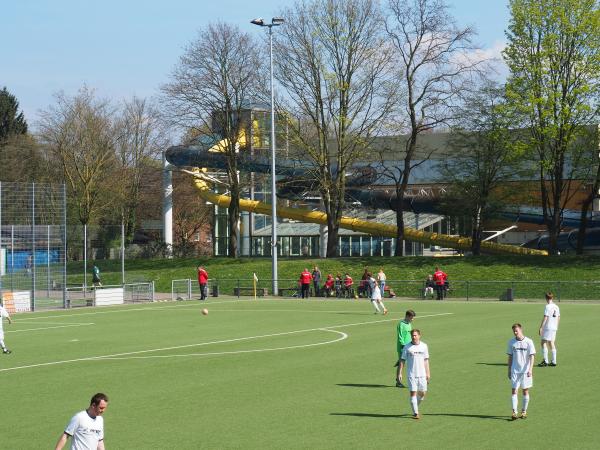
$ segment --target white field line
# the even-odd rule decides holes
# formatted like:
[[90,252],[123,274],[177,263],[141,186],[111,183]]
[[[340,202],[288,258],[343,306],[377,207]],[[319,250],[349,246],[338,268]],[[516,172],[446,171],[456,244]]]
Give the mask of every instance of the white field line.
[[321,330],[335,333],[341,336],[329,341],[319,342],[320,343],[305,344],[293,346],[270,348],[220,352],[198,353],[163,355],[112,357],[104,357],[100,359],[121,360],[141,359],[160,358],[189,357],[194,356],[214,356],[238,354],[264,352],[313,347],[335,343],[348,338],[348,334],[338,331],[325,328]]
[[94,325],[94,323],[77,323],[75,324],[59,325],[47,327],[33,328],[29,329],[11,330],[5,331],[5,333],[16,333],[32,331],[36,331],[54,329],[64,328],[77,327]]
[[[90,361],[106,359],[115,359],[121,357],[130,357],[134,355],[164,351],[218,344],[235,342],[294,334],[304,333],[316,331],[329,331],[338,328],[395,321],[398,319],[386,319],[384,320],[379,320],[336,325],[307,329],[261,335],[198,343],[143,350],[138,351],[88,357],[66,360],[62,360],[0,369],[0,372],[12,371],[16,370],[46,366],[58,365],[62,364],[85,361]],[[454,313],[441,313],[419,316],[420,318],[450,315]],[[249,351],[239,351],[239,353]]]

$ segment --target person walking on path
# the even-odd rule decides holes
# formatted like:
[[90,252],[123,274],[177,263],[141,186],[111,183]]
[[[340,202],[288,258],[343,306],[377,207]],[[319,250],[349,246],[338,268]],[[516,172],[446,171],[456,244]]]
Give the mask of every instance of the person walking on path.
[[0,306],[0,345],[4,354],[10,354],[11,352],[6,346],[4,340],[3,319],[6,318],[9,324],[12,324],[12,321],[10,315],[6,309],[1,305]]
[[201,297],[200,298],[201,301],[206,300],[207,296],[207,291],[208,273],[205,268],[204,266],[198,266],[197,270],[197,274],[200,292]]
[[108,397],[102,393],[97,393],[92,397],[89,407],[73,416],[55,446],[55,450],[62,450],[69,438],[72,438],[71,446],[71,450],[80,450],[93,449],[104,450],[104,422],[102,416],[106,409],[108,404]]
[[396,369],[396,387],[403,388],[402,378],[400,364],[401,357],[403,349],[411,340],[412,322],[416,315],[416,313],[412,310],[407,310],[405,314],[405,318],[398,323],[397,328],[397,336],[396,340],[398,359],[395,365]]
[[309,298],[310,284],[312,280],[312,276],[310,272],[309,272],[307,268],[305,268],[303,272],[302,272],[300,276],[301,292],[301,298]]
[[529,390],[533,385],[533,368],[535,353],[536,353],[533,341],[523,334],[521,323],[516,323],[512,325],[514,337],[508,342],[507,350],[508,358],[508,377],[511,382],[512,394],[511,398],[512,406],[512,414],[511,419],[516,421],[518,408],[518,389],[522,388],[522,406],[520,418],[527,419],[527,410],[530,398],[529,395]]
[[96,264],[94,264],[93,267],[92,271],[93,279],[93,286],[96,287],[102,287],[102,285],[100,275],[100,270]]
[[445,291],[445,285],[447,278],[447,274],[437,267],[436,267],[433,275],[433,279],[435,283],[435,287],[437,295],[437,300],[443,300]]
[[[539,330],[539,334],[541,337],[541,344],[543,359],[538,365],[540,367],[550,366],[554,368],[557,364],[557,351],[555,343],[556,335],[560,320],[560,309],[553,301],[553,293],[548,291],[545,295],[547,303],[545,307],[544,314]],[[549,348],[551,352],[551,361],[548,363],[548,352]]]
[[426,395],[431,376],[430,377],[429,354],[427,344],[421,341],[421,334],[420,330],[416,329],[411,331],[411,342],[404,347],[402,353],[400,361],[400,379],[401,381],[402,368],[406,363],[407,369],[407,378],[410,395],[410,402],[413,414],[413,419],[420,419],[419,408]]

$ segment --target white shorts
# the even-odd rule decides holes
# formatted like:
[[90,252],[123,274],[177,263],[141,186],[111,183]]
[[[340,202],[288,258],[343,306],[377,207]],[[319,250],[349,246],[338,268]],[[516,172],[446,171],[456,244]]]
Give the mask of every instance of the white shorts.
[[533,378],[527,376],[527,373],[511,373],[511,384],[513,389],[527,389],[533,386]]
[[426,377],[408,377],[408,387],[409,391],[414,392],[419,391],[423,392],[427,392],[427,389],[428,385]]
[[[3,342],[4,338],[4,332],[2,327],[0,327],[0,340],[2,340]],[[2,320],[1,317],[0,320]]]
[[556,335],[556,330],[549,330],[543,329],[542,332],[542,337],[541,335],[542,340],[549,341],[555,341]]

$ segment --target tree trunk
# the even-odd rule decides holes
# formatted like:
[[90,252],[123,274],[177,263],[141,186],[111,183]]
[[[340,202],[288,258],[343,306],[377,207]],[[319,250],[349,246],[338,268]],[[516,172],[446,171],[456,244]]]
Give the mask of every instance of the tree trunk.
[[593,187],[596,189],[592,189],[589,195],[585,199],[582,204],[581,208],[580,219],[580,225],[578,230],[578,234],[576,248],[576,254],[581,255],[583,254],[585,239],[585,235],[587,228],[588,219],[587,217],[587,213],[592,202],[594,197],[594,193],[597,191],[597,187],[595,186]]

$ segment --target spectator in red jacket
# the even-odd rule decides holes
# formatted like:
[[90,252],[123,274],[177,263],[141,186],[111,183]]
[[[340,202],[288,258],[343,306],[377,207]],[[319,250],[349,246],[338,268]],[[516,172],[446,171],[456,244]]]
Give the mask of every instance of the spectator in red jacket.
[[207,296],[207,290],[208,274],[204,266],[198,266],[197,270],[198,280],[200,291],[201,296],[200,300],[206,300]]
[[353,280],[352,277],[347,273],[346,273],[343,280],[344,284],[344,288],[343,293],[344,291],[344,296],[351,299],[352,293]]
[[332,293],[334,289],[334,279],[332,274],[328,274],[326,279],[324,285],[325,296],[328,297],[332,296]]
[[309,298],[309,296],[310,284],[313,278],[312,274],[309,272],[307,268],[305,268],[303,272],[300,274],[301,294],[301,298]]
[[447,278],[447,274],[445,273],[436,266],[433,278],[437,295],[437,300],[443,300],[445,291],[445,286]]

